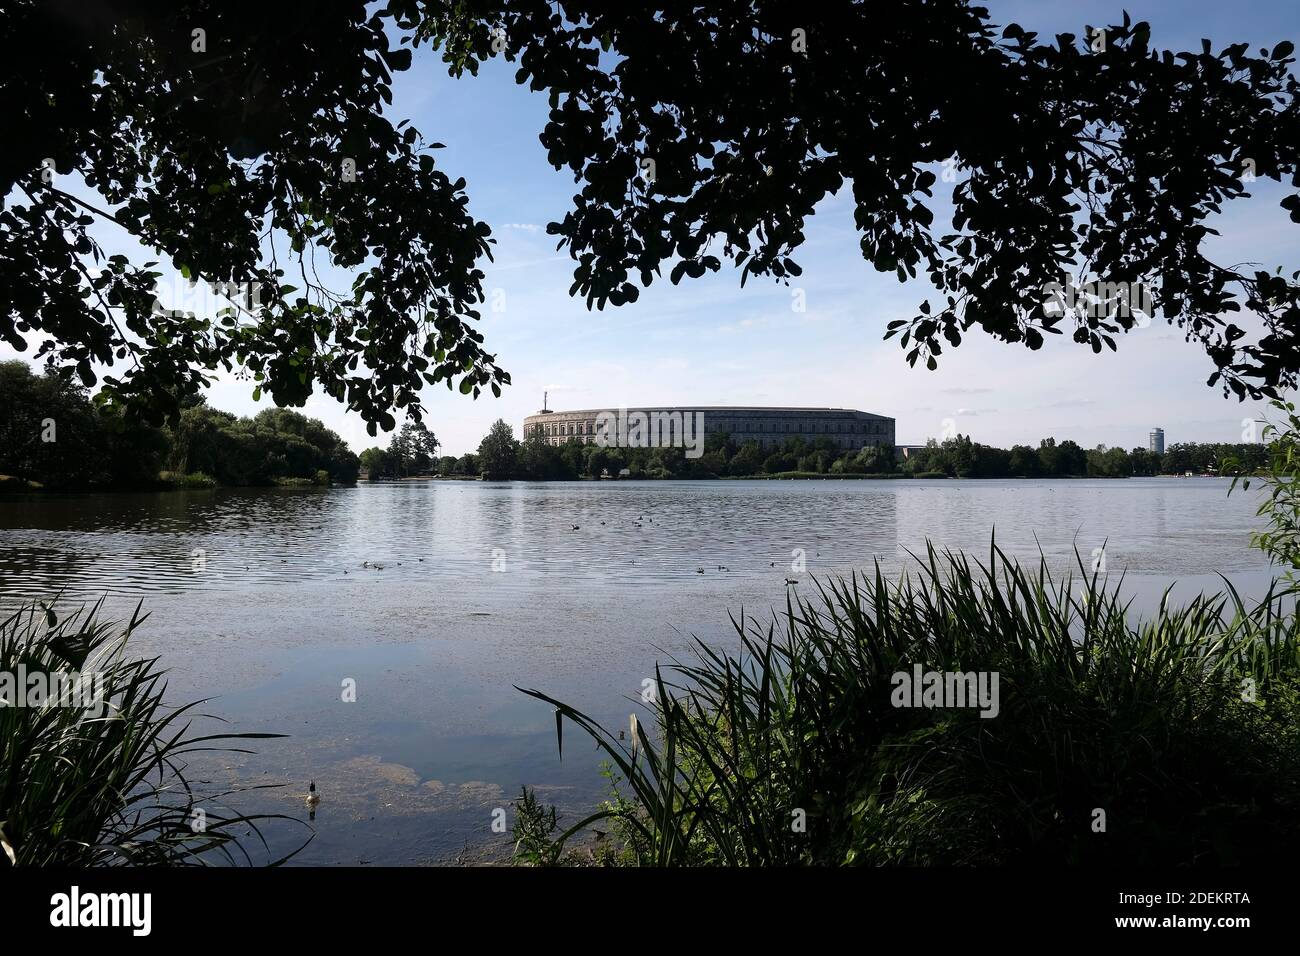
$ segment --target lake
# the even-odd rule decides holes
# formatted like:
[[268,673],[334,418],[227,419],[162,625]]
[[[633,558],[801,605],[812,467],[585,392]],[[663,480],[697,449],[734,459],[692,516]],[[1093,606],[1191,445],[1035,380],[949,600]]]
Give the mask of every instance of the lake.
[[[566,726],[563,762],[557,758],[553,711],[514,688],[537,688],[613,725],[624,726],[656,664],[689,653],[692,635],[714,644],[735,643],[727,612],[768,617],[785,599],[787,578],[801,580],[882,565],[895,576],[926,542],[987,556],[991,533],[1008,553],[1064,571],[1102,546],[1109,577],[1123,575],[1137,611],[1149,610],[1172,582],[1177,600],[1220,588],[1220,572],[1249,594],[1261,593],[1269,576],[1264,556],[1248,547],[1259,491],[1229,493],[1227,480],[1160,478],[1119,480],[896,480],[508,483],[431,481],[300,491],[276,489],[30,496],[0,499],[0,607],[61,593],[64,608],[106,596],[107,614],[123,618],[139,600],[152,615],[132,640],[138,654],[157,654],[170,672],[170,699],[214,698],[203,709],[230,720],[229,730],[287,733],[289,740],[257,741],[255,755],[224,754],[193,764],[193,776],[216,788],[268,783],[288,785],[235,797],[239,810],[301,813],[309,779],[322,793],[313,842],[294,862],[339,865],[473,862],[505,853],[509,837],[491,832],[492,815],[528,784],[572,821],[608,793],[593,745]],[[275,825],[267,830],[277,851],[301,841],[301,831]],[[356,686],[355,702],[344,700],[343,686]]]

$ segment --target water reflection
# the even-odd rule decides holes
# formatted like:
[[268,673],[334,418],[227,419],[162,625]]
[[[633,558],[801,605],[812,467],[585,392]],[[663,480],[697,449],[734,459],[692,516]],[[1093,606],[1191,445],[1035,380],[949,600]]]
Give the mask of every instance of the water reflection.
[[243,490],[31,497],[0,502],[0,572],[4,598],[107,591],[128,595],[206,590],[234,591],[367,574],[444,585],[505,568],[494,587],[554,591],[675,584],[701,567],[745,576],[793,564],[801,551],[813,572],[866,566],[876,557],[893,566],[928,538],[945,546],[985,552],[991,530],[1011,553],[1033,558],[1040,547],[1059,566],[1067,565],[1076,544],[1086,556],[1105,542],[1109,566],[1139,573],[1194,574],[1258,566],[1247,544],[1255,507],[1251,495],[1226,496],[1226,482],[1166,479],[1125,481],[991,482],[894,481],[651,483],[402,483],[320,491]]
[[[223,786],[284,781],[284,789],[253,794],[239,806],[246,811],[300,812],[310,779],[322,790],[314,841],[299,863],[413,863],[453,859],[472,847],[509,839],[490,832],[491,813],[528,783],[574,817],[607,795],[594,752],[566,734],[564,762],[556,757],[553,714],[514,688],[540,688],[608,723],[623,726],[655,664],[688,654],[692,635],[716,644],[736,641],[727,612],[767,616],[783,601],[799,552],[813,575],[868,567],[878,558],[894,573],[928,537],[940,546],[986,554],[992,530],[1009,553],[1034,561],[1041,549],[1058,571],[1105,542],[1109,572],[1124,572],[1139,609],[1153,605],[1166,583],[1179,579],[1178,600],[1219,586],[1216,571],[1261,590],[1263,559],[1248,546],[1257,498],[1228,492],[1226,481],[1165,479],[1118,481],[889,481],[765,482],[403,483],[321,491],[240,490],[0,498],[0,606],[61,591],[71,600],[108,596],[113,615],[141,599],[153,616],[133,639],[139,652],[161,655],[175,700],[216,697],[208,708],[231,721],[223,729],[291,733],[292,740],[267,742],[256,755],[216,756],[200,765],[205,779]],[[357,703],[340,700],[344,679],[356,681]],[[298,835],[272,833],[273,848],[287,850]]]

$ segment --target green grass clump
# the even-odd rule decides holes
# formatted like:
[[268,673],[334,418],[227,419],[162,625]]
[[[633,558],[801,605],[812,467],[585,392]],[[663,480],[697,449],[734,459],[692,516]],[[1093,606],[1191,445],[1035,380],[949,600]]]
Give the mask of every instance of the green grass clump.
[[187,474],[169,471],[161,471],[159,475],[159,483],[170,488],[194,490],[212,489],[218,487],[218,483],[210,476],[202,472],[195,472]]
[[137,609],[125,626],[99,620],[101,605],[60,618],[53,606],[27,606],[0,622],[0,674],[80,675],[88,692],[78,703],[103,700],[103,706],[68,706],[72,698],[39,702],[31,696],[15,694],[12,682],[0,714],[0,866],[177,865],[254,862],[239,838],[248,833],[260,840],[259,822],[290,817],[240,815],[224,809],[225,793],[198,793],[186,776],[186,755],[211,750],[238,752],[232,743],[283,736],[260,733],[200,735],[190,732],[198,702],[174,708],[164,703],[166,685],[154,659],[131,659],[124,650],[129,636],[145,619]]
[[[1150,620],[1134,620],[1118,588],[1085,571],[1056,580],[1041,559],[1036,569],[1023,568],[993,544],[987,563],[929,548],[916,570],[891,583],[880,572],[821,584],[814,595],[789,598],[784,614],[769,622],[732,618],[741,644],[731,653],[698,644],[695,659],[659,673],[650,731],[640,722],[627,740],[541,691],[524,691],[556,708],[558,733],[567,719],[592,736],[611,762],[618,784],[613,801],[553,838],[560,845],[597,824],[618,834],[625,861],[643,865],[1001,865],[1242,864],[1292,860],[1300,847],[1300,642],[1290,594],[1273,593],[1249,607],[1232,588],[1176,608],[1165,599]],[[900,708],[892,704],[893,675],[919,664],[927,671],[998,672],[1001,709],[992,719],[971,708]]]

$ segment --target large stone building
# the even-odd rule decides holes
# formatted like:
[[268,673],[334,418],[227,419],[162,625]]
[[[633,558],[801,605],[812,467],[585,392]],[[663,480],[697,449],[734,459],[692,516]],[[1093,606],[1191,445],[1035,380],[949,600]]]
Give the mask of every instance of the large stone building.
[[704,434],[726,433],[737,443],[754,440],[763,448],[775,448],[789,438],[799,437],[809,444],[825,438],[837,449],[853,450],[872,445],[884,446],[892,452],[895,440],[895,422],[893,418],[851,409],[832,408],[696,406],[615,408],[560,411],[545,408],[525,419],[523,437],[539,430],[549,444],[558,445],[573,439],[594,444],[598,433],[597,422],[599,416],[633,415],[639,412],[650,418],[657,416],[699,416],[693,419],[702,423]]

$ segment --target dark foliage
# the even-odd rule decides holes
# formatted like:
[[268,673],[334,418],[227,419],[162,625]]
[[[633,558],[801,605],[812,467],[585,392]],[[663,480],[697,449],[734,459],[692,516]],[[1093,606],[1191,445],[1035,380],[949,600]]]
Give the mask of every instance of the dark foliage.
[[268,485],[287,479],[320,483],[352,483],[357,479],[358,461],[341,437],[318,421],[287,409],[267,409],[250,419],[213,409],[199,399],[188,399],[173,426],[153,427],[90,400],[85,388],[57,370],[36,375],[24,361],[0,362],[0,472],[55,489],[108,488],[135,489],[155,487],[167,482],[161,477],[164,465],[173,480],[199,474],[224,485]]
[[[868,3],[671,5],[393,0],[389,3],[105,2],[90,6],[17,0],[0,20],[5,149],[0,168],[0,336],[18,349],[32,342],[91,384],[105,366],[104,393],[159,421],[218,369],[242,369],[281,405],[300,405],[318,389],[348,404],[374,427],[395,428],[394,408],[420,417],[419,387],[440,382],[472,395],[509,382],[474,329],[490,230],[468,214],[464,180],[444,174],[416,129],[384,117],[393,74],[410,66],[412,45],[435,44],[457,74],[498,53],[518,64],[518,81],[547,94],[553,109],[540,137],[555,167],[570,170],[579,186],[572,210],[549,228],[577,262],[572,291],[596,307],[633,301],[668,263],[674,283],[733,263],[748,275],[790,280],[807,218],[824,197],[849,188],[864,258],[903,280],[924,273],[940,296],[891,328],[912,361],[930,365],[974,328],[1033,349],[1060,332],[1100,352],[1153,313],[1176,323],[1209,354],[1224,390],[1255,397],[1294,384],[1300,364],[1300,286],[1291,277],[1216,263],[1206,256],[1211,217],[1260,177],[1299,186],[1300,126],[1290,42],[1252,56],[1245,43],[1178,54],[1153,47],[1147,23],[1124,23],[1046,41],[1014,24],[998,30],[982,8],[955,0]],[[104,254],[90,230],[97,218],[111,220],[189,277],[212,283],[257,283],[261,291],[213,317],[155,309],[155,265]],[[1044,290],[1073,274],[1103,282],[1082,303],[1055,313]],[[315,253],[358,274],[351,290],[337,294],[315,279]],[[104,204],[84,204],[59,185],[78,172]],[[951,229],[934,214],[950,173],[955,215]],[[1149,290],[1149,311],[1133,311],[1113,286]],[[1257,337],[1226,317],[1244,309],[1262,324]],[[1300,195],[1290,191],[1281,205],[1300,221]]]
[[[1300,634],[1290,595],[1273,588],[1257,606],[1230,590],[1177,607],[1163,600],[1151,618],[1137,622],[1117,584],[1085,572],[1055,578],[1044,563],[1022,568],[993,545],[985,562],[928,548],[908,577],[891,585],[880,572],[826,582],[804,596],[793,593],[777,618],[734,617],[739,646],[697,646],[697,658],[659,673],[649,719],[634,722],[629,740],[544,692],[524,691],[556,709],[560,743],[564,718],[591,737],[614,767],[616,799],[532,850],[543,861],[559,861],[564,843],[595,825],[617,831],[626,857],[641,865],[1258,865],[1288,861],[1300,847]],[[900,707],[897,679],[917,666],[939,673],[998,674],[997,713],[968,706]]]
[[[706,6],[545,2],[426,4],[411,1],[391,6],[443,46],[454,70],[470,69],[499,50],[518,64],[517,81],[548,93],[552,110],[541,138],[555,167],[570,170],[579,186],[572,211],[549,229],[578,262],[572,291],[598,307],[632,301],[672,262],[671,281],[719,270],[728,259],[743,272],[787,281],[801,272],[793,257],[817,202],[845,187],[851,190],[862,255],[878,269],[907,280],[923,271],[941,295],[937,309],[925,301],[913,319],[890,324],[911,361],[934,367],[944,345],[957,346],[972,327],[1037,350],[1047,334],[1067,334],[1098,352],[1155,313],[1177,323],[1214,361],[1223,390],[1254,397],[1294,383],[1300,364],[1300,288],[1295,279],[1213,262],[1203,246],[1215,231],[1206,221],[1259,177],[1300,185],[1300,114],[1290,41],[1252,56],[1246,43],[1181,53],[1153,48],[1149,24],[1124,22],[1044,41],[1016,24],[995,28],[983,8],[959,0],[760,5],[732,0]],[[1079,309],[1045,310],[1045,286],[1071,275],[1094,276],[1113,287],[1094,287]],[[934,217],[938,165],[953,184],[954,232]],[[1244,309],[1263,323],[1264,334],[1251,343],[1225,315]],[[1150,311],[1137,314],[1113,285],[1149,290]],[[1293,221],[1300,221],[1300,193],[1281,201]]]
[[[449,179],[418,132],[381,115],[391,98],[392,72],[409,67],[411,50],[390,45],[385,19],[353,3],[147,2],[8,3],[0,23],[5,148],[0,165],[0,336],[21,351],[28,336],[90,386],[97,366],[116,365],[103,381],[105,396],[126,400],[156,423],[180,413],[177,396],[196,391],[216,369],[242,369],[280,405],[300,405],[318,388],[387,430],[395,426],[391,408],[408,406],[419,417],[418,388],[442,382],[474,395],[509,381],[468,323],[482,297],[479,258],[489,253],[487,226],[468,215],[463,179]],[[90,231],[97,218],[113,221],[194,281],[248,284],[216,317],[165,311],[155,301],[156,265],[106,255]],[[316,251],[337,266],[359,270],[351,291],[333,293],[316,278]],[[61,188],[62,177],[75,173],[102,195],[108,208],[92,208]]]

